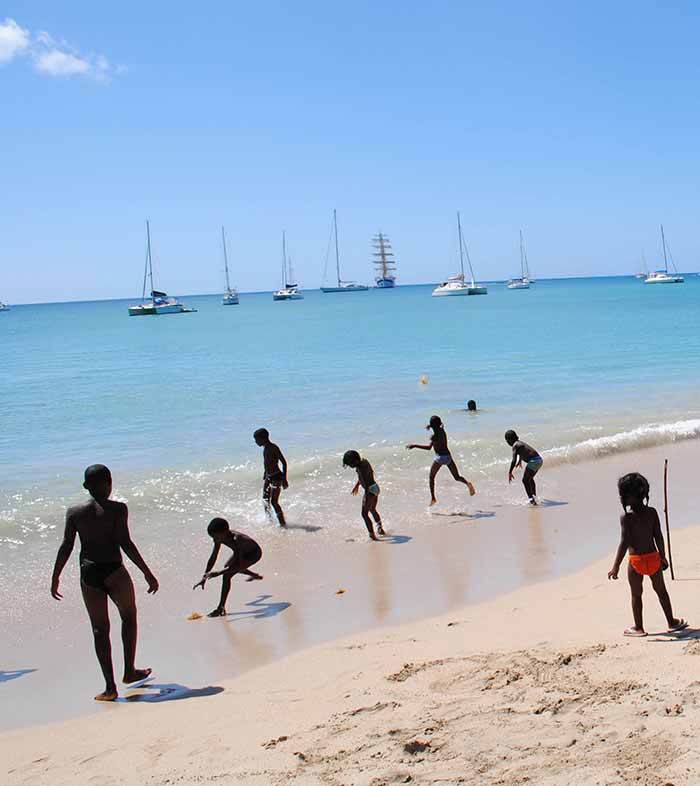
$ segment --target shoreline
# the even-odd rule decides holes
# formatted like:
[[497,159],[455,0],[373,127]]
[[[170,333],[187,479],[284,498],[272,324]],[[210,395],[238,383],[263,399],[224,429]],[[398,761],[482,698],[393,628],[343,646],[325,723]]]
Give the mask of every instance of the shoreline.
[[[185,578],[206,559],[208,546],[200,539],[196,555],[185,555],[180,541],[165,555],[171,570],[162,572],[163,591],[155,598],[146,598],[135,575],[141,615],[139,663],[156,667],[157,680],[189,690],[219,682],[322,643],[403,623],[413,623],[470,606],[523,587],[574,573],[607,553],[612,554],[617,541],[618,502],[615,485],[617,476],[635,468],[649,475],[657,508],[662,509],[660,484],[663,456],[671,458],[671,511],[674,530],[694,524],[692,472],[694,443],[684,443],[614,456],[586,464],[554,467],[543,477],[544,493],[557,504],[532,509],[517,505],[488,505],[469,511],[450,509],[417,515],[386,544],[366,544],[359,517],[353,538],[334,540],[334,532],[272,532],[260,566],[266,581],[258,585],[234,584],[227,620],[186,622],[191,611],[206,612],[217,591],[193,595]],[[11,718],[2,717],[2,729],[24,727],[86,715],[100,718],[105,710],[90,699],[100,685],[88,623],[70,570],[63,581],[66,599],[60,607],[45,599],[29,630],[19,623],[10,629],[3,657],[4,669],[37,669],[26,676],[0,685],[3,696],[16,705]],[[121,663],[116,619],[112,613],[115,667]]]

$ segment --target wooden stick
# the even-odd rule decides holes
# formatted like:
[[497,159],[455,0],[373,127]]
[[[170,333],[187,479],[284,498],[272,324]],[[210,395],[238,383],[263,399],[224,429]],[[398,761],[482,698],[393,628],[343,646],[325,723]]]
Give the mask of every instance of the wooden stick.
[[669,561],[671,576],[672,580],[675,580],[674,570],[673,566],[671,546],[669,522],[668,507],[668,459],[665,459],[664,468],[664,508],[666,528],[667,538],[667,546]]

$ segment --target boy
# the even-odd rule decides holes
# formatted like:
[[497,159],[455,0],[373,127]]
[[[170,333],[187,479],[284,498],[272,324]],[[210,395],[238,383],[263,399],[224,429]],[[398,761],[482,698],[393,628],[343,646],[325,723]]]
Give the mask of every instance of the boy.
[[81,543],[80,561],[81,590],[93,630],[95,651],[105,680],[105,690],[94,698],[98,701],[115,701],[118,695],[113,669],[111,649],[108,598],[117,606],[122,622],[122,638],[124,653],[123,683],[129,684],[148,678],[152,669],[135,669],[135,658],[137,639],[137,613],[133,583],[122,561],[121,550],[141,570],[148,585],[148,594],[158,592],[159,584],[131,539],[128,527],[128,510],[126,504],[108,499],[112,491],[112,477],[109,469],[105,465],[95,464],[85,469],[83,486],[92,497],[89,501],[68,509],[63,541],[57,553],[51,584],[51,594],[54,599],[61,600],[59,585],[61,573],[72,552],[77,534]]
[[370,513],[377,525],[377,532],[381,537],[386,535],[377,509],[378,497],[381,490],[375,480],[372,467],[368,460],[361,457],[356,450],[348,450],[343,457],[343,465],[356,469],[358,480],[351,492],[352,495],[357,495],[361,486],[364,491],[361,513],[371,540],[377,540],[370,517]]
[[629,473],[618,480],[618,489],[624,512],[620,519],[621,537],[614,563],[608,574],[609,579],[617,580],[621,563],[627,551],[629,552],[628,579],[631,591],[634,626],[623,631],[625,636],[640,637],[648,636],[643,627],[642,602],[643,575],[649,576],[667,620],[669,633],[679,632],[689,625],[685,620],[674,618],[669,595],[666,589],[663,574],[668,565],[665,555],[665,547],[657,510],[648,506],[649,496],[649,483],[640,473]]
[[263,491],[263,498],[265,511],[270,517],[270,506],[274,509],[280,525],[286,527],[285,517],[279,502],[281,490],[288,488],[287,473],[287,462],[279,447],[270,441],[268,429],[260,428],[255,431],[253,435],[255,443],[263,449],[264,476]]
[[508,480],[510,484],[514,480],[513,470],[522,466],[523,460],[526,465],[522,481],[531,505],[537,506],[536,491],[536,486],[534,478],[543,465],[543,460],[539,453],[530,445],[520,440],[515,430],[508,430],[505,434],[505,440],[512,448],[512,460],[508,472]]
[[[258,543],[248,536],[244,534],[230,529],[228,522],[222,518],[213,518],[207,528],[207,532],[214,542],[212,553],[208,561],[202,579],[192,588],[195,589],[200,586],[204,589],[207,580],[217,577],[222,575],[222,585],[219,605],[206,616],[213,618],[226,616],[225,604],[230,591],[232,578],[237,573],[242,573],[248,576],[248,581],[260,580],[264,577],[248,569],[254,564],[258,562],[262,556],[262,551]],[[213,571],[222,544],[231,549],[233,553],[224,566],[223,570]]]

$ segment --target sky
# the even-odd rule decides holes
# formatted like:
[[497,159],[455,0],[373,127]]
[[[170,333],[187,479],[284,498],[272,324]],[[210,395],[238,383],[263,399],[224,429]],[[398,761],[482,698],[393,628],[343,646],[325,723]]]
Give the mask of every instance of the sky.
[[211,2],[13,2],[0,5],[0,300],[10,303],[140,297],[145,251],[145,220],[151,224],[156,286],[175,295],[220,291],[224,285],[220,229],[225,224],[233,282],[243,291],[273,289],[280,285],[281,232],[285,230],[297,278],[307,289],[320,286],[334,207],[338,212],[342,277],[371,282],[370,237],[380,229],[390,237],[397,255],[399,283],[435,282],[457,271],[456,210],[461,211],[465,237],[479,280],[504,279],[519,272],[518,230],[523,229],[531,268],[535,277],[628,274],[638,271],[643,250],[651,267],[659,261],[661,222],[679,270],[700,270],[700,237],[696,229],[700,197],[700,59],[697,54],[700,7],[690,2],[659,3],[449,2]]

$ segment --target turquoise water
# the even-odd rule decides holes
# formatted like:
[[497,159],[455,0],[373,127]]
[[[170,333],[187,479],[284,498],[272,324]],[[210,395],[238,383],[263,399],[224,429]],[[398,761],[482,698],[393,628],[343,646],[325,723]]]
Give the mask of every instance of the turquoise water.
[[[102,462],[113,468],[118,491],[127,499],[141,498],[163,512],[223,509],[259,524],[260,453],[250,435],[263,424],[291,458],[296,496],[290,489],[289,504],[304,519],[332,516],[336,496],[352,479],[340,468],[339,454],[356,447],[378,467],[382,488],[404,491],[407,501],[423,499],[428,455],[400,449],[406,441],[425,441],[424,425],[433,411],[443,416],[454,451],[464,466],[495,494],[501,493],[501,463],[509,456],[501,434],[511,426],[555,460],[578,460],[602,453],[699,435],[700,277],[688,276],[684,285],[648,287],[631,278],[540,281],[529,291],[508,291],[503,284],[491,284],[487,297],[435,299],[428,285],[339,295],[306,292],[304,301],[275,303],[269,293],[242,295],[238,307],[221,307],[219,295],[182,298],[199,313],[151,318],[128,318],[126,301],[17,306],[0,317],[3,365],[0,395],[3,416],[0,437],[0,538],[17,545],[60,520],[61,507],[80,496],[80,474],[87,463]],[[475,417],[462,411],[468,398],[475,398],[483,411]]]

